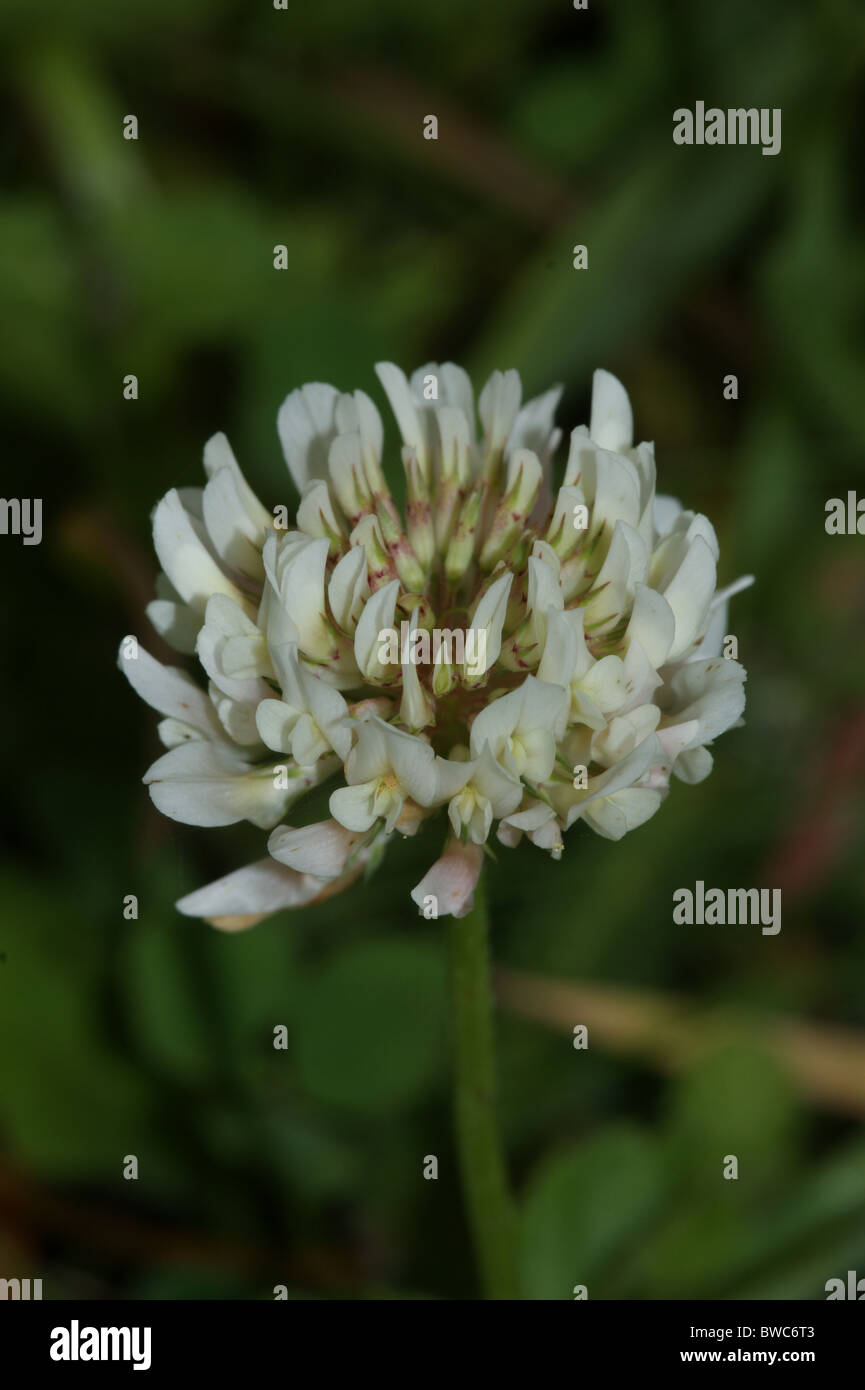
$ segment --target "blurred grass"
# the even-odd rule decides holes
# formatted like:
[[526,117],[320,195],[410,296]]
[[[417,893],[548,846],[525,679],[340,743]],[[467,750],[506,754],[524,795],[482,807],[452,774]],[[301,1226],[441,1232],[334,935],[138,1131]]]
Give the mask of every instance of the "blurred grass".
[[[101,0],[29,7],[15,0],[0,15],[5,64],[0,221],[0,399],[6,424],[6,493],[44,497],[45,539],[38,549],[1,538],[7,782],[0,932],[0,1217],[3,1254],[43,1274],[47,1296],[266,1297],[282,1282],[293,1297],[474,1297],[475,1287],[450,1143],[440,929],[416,918],[407,895],[440,841],[437,828],[395,848],[384,871],[343,897],[228,939],[174,914],[175,897],[261,852],[249,828],[202,834],[157,818],[139,781],[157,746],[151,716],[117,679],[113,655],[123,632],[148,632],[142,610],[154,573],[148,511],[169,485],[199,482],[202,442],[223,427],[267,503],[292,500],[275,433],[275,409],[291,387],[315,378],[378,392],[372,362],[455,358],[480,371],[516,365],[529,391],[564,382],[563,425],[586,419],[591,369],[606,365],[629,386],[640,436],[657,440],[660,485],[718,522],[724,582],[752,570],[759,585],[736,601],[733,623],[750,680],[746,727],[720,743],[714,775],[698,788],[675,787],[659,817],[615,846],[577,829],[559,866],[527,847],[501,854],[492,882],[497,960],[524,973],[663,996],[714,1018],[865,1029],[861,764],[855,736],[862,710],[865,582],[860,539],[824,535],[824,500],[863,486],[863,197],[856,140],[862,123],[865,14],[855,2],[645,6],[628,0],[578,13],[551,0],[478,0],[469,23],[456,0],[421,11],[394,0],[364,8],[335,0],[282,12],[220,0],[119,8]],[[865,1263],[865,1153],[856,1119],[815,1106],[750,1027],[680,1056],[673,1076],[594,1037],[585,1053],[537,1022],[501,1016],[503,1118],[523,1206],[524,1269],[532,1296],[569,1298],[578,1282],[594,1297],[821,1298],[826,1279]],[[674,927],[670,894],[681,884],[774,884],[785,874],[782,934]],[[783,108],[783,152],[673,147],[671,110],[696,101]],[[574,243],[589,245],[589,272],[570,269]],[[739,1181],[719,1178],[727,1152],[739,1153]],[[438,144],[420,138],[428,112],[440,115]],[[139,375],[139,401],[122,401],[125,373]],[[139,116],[140,140],[121,140],[125,114]],[[121,1179],[126,1153],[139,1155],[139,1181]],[[274,244],[288,246],[289,270],[272,271]],[[739,376],[738,402],[721,398],[726,373]],[[439,1157],[438,1182],[421,1177],[426,1154]],[[139,895],[138,921],[121,916],[126,894]]]

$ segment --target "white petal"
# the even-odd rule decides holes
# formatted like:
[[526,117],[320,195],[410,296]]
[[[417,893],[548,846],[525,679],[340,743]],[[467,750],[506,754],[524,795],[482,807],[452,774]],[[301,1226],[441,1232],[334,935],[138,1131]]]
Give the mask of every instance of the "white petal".
[[203,513],[209,535],[220,558],[226,566],[261,582],[264,576],[261,551],[265,538],[263,530],[254,524],[245,511],[235,476],[229,468],[223,468],[213,475],[204,490]]
[[357,832],[364,832],[370,829],[377,818],[374,807],[376,783],[371,781],[341,788],[332,793],[329,803],[331,814],[346,829]]
[[335,433],[335,406],[339,394],[333,386],[323,383],[311,383],[291,392],[283,402],[278,412],[277,427],[285,458],[297,488],[300,493],[311,478],[328,476],[328,452]]
[[196,640],[201,624],[201,614],[183,603],[160,598],[152,601],[146,606],[146,613],[154,628],[167,644],[179,652],[189,655],[195,651]]
[[639,788],[629,788],[596,802],[585,811],[584,818],[596,832],[609,839],[620,840],[627,832],[646,822],[660,806],[662,795],[658,790]]
[[654,524],[657,535],[662,538],[669,533],[683,509],[683,505],[680,500],[670,495],[655,495],[654,502]]
[[352,395],[344,394],[338,398],[336,409],[336,421],[339,432],[343,434],[359,434],[363,453],[370,450],[375,459],[380,459],[383,450],[384,434],[383,424],[378,410],[371,398],[362,390],[356,390]]
[[702,746],[686,750],[680,754],[673,765],[673,773],[687,784],[696,784],[704,780],[711,773],[713,765],[713,758],[711,753],[706,747]]
[[256,708],[258,703],[254,700],[236,699],[219,690],[215,684],[211,683],[209,692],[221,724],[232,741],[252,753],[253,748],[256,752],[261,751],[261,742],[256,723]]
[[406,645],[406,660],[401,662],[403,692],[400,708],[400,720],[409,730],[420,730],[435,722],[435,709],[421,683],[417,665],[411,658],[411,634],[418,629],[418,612],[416,608],[409,617],[409,639]]
[[299,716],[297,709],[281,700],[273,699],[265,699],[258,706],[256,712],[256,724],[260,736],[265,745],[274,751],[285,753],[290,753],[292,733]]
[[555,819],[555,811],[543,802],[537,800],[529,799],[527,806],[523,809],[508,816],[507,820],[508,824],[524,831],[533,831]]
[[171,718],[166,718],[157,725],[157,732],[160,740],[168,750],[193,739],[200,739],[206,737],[199,730],[190,725]]
[[430,806],[435,802],[436,786],[435,756],[432,748],[420,738],[397,729],[390,725],[382,724],[389,760],[401,786],[419,805]]
[[583,814],[587,806],[616,792],[632,786],[642,778],[654,765],[665,765],[666,757],[656,734],[652,734],[619,763],[598,776],[590,779],[588,794],[574,795],[570,788],[566,789],[558,800],[554,793],[552,798],[564,813],[568,827]]
[[301,687],[305,696],[306,708],[317,726],[337,755],[344,761],[350,753],[353,741],[348,707],[341,693],[301,666]]
[[667,658],[669,662],[680,660],[701,633],[715,588],[716,568],[714,557],[705,539],[698,535],[692,542],[683,561],[671,579],[661,586],[661,591],[673,612],[676,624],[674,642]]
[[466,660],[463,671],[473,680],[479,680],[497,660],[501,649],[501,638],[513,576],[508,570],[493,583],[479,601],[471,620],[471,627],[474,633],[476,665],[472,666]]
[[164,666],[139,646],[137,658],[124,658],[121,647],[118,665],[140,697],[160,713],[195,728],[208,738],[226,741],[214,708],[209,698],[189,675],[178,668]]
[[528,562],[528,608],[533,617],[535,632],[539,646],[543,649],[546,642],[547,622],[552,613],[563,610],[564,600],[557,573],[549,565],[533,554]]
[[503,450],[515,422],[519,410],[522,388],[519,373],[512,368],[505,372],[494,371],[484,386],[478,401],[478,412],[484,428],[487,449],[491,451]]
[[361,673],[368,679],[392,679],[395,673],[393,669],[383,665],[378,661],[379,643],[379,632],[394,628],[395,610],[400,588],[399,580],[393,580],[376,591],[366,603],[357,625],[354,642],[355,659]]
[[441,444],[442,470],[447,477],[455,477],[461,486],[467,484],[471,475],[473,428],[473,416],[471,426],[461,409],[450,406],[443,406],[437,411],[436,415]]
[[550,777],[555,763],[556,746],[554,734],[547,728],[537,726],[525,729],[519,726],[513,738],[511,752],[515,764],[523,778],[532,783],[542,783]]
[[694,745],[710,742],[735,724],[742,714],[745,706],[744,683],[747,677],[744,668],[736,661],[715,658],[710,660],[686,663],[674,675],[671,682],[676,722],[683,722],[693,719],[699,720],[699,735]]
[[650,663],[658,670],[665,662],[675,637],[675,618],[667,600],[655,590],[642,583],[636,583],[635,596],[631,616],[625,638],[626,644],[636,639],[645,652]]
[[390,770],[389,754],[384,731],[387,726],[374,714],[361,723],[358,730],[358,739],[346,763],[346,780],[351,785],[370,782],[386,775]]
[[285,610],[297,629],[299,647],[305,655],[318,660],[326,660],[333,654],[334,640],[326,620],[325,576],[329,547],[327,539],[312,539],[292,557],[282,577],[280,593]]
[[[656,704],[646,704],[633,710],[628,714],[615,717],[610,721],[606,730],[595,739],[594,748],[596,761],[606,764],[618,764],[650,735],[655,732],[660,718],[660,710]],[[659,736],[659,741],[666,752],[664,742]]]
[[389,401],[404,443],[414,449],[426,476],[428,457],[426,437],[411,387],[403,371],[393,363],[381,362],[375,365],[375,370]]
[[439,373],[440,389],[440,400],[444,401],[447,407],[458,409],[467,423],[470,439],[474,440],[475,428],[474,392],[470,377],[463,367],[450,361],[440,365]]
[[528,675],[520,688],[523,700],[517,727],[520,732],[529,729],[541,729],[552,732],[556,738],[563,736],[568,707],[568,699],[566,693],[560,686],[547,683]]
[[649,553],[645,542],[635,528],[622,521],[617,520],[606,557],[594,583],[592,595],[586,606],[586,629],[617,619],[630,607],[637,584],[646,581],[649,564]]
[[330,744],[309,714],[305,713],[300,716],[293,732],[292,743],[292,755],[301,768],[314,767],[318,760],[330,750]]
[[470,742],[472,756],[478,758],[485,744],[489,744],[494,757],[500,760],[504,748],[518,721],[522,708],[522,688],[517,688],[485,706],[476,717],[471,727]]
[[563,390],[562,386],[558,385],[527,401],[518,412],[507,443],[508,453],[522,447],[532,450],[542,461],[547,454],[554,431],[554,417]]
[[181,597],[198,610],[203,612],[208,598],[215,593],[226,594],[247,609],[249,605],[237,588],[223,572],[200,538],[176,490],[172,490],[157,504],[153,519],[154,546],[163,570]]
[[437,757],[435,761],[436,785],[435,800],[437,804],[450,800],[459,793],[474,776],[478,765],[476,760],[457,761],[453,759]]
[[[581,467],[581,486],[591,502],[591,527],[593,531],[603,522],[611,529],[619,519],[636,528],[641,514],[640,491],[640,477],[634,464],[628,459],[585,441],[578,454]],[[576,481],[566,476],[565,482]]]
[[339,534],[344,531],[336,515],[328,483],[323,479],[312,479],[306,484],[297,513],[297,524],[307,535],[317,538],[328,537],[328,532]]
[[482,795],[490,802],[493,813],[496,817],[506,816],[518,806],[522,797],[523,790],[519,780],[505,770],[495,759],[488,745],[485,745],[477,761],[473,782]]
[[658,738],[671,765],[681,754],[689,749],[698,735],[700,728],[698,720],[694,719],[687,721],[667,726],[658,729]]
[[270,692],[257,677],[273,675],[264,635],[259,628],[233,600],[222,594],[212,596],[206,607],[204,624],[199,633],[196,646],[197,655],[208,676],[227,694],[236,699],[261,699]]
[[355,631],[360,614],[369,595],[368,573],[366,555],[362,547],[352,546],[334,567],[328,587],[328,601],[336,623],[344,632],[351,634]]
[[203,458],[204,468],[209,479],[222,469],[228,468],[233,474],[242,503],[248,516],[262,534],[273,525],[272,514],[268,512],[247,482],[239,466],[226,436],[220,432],[211,437],[205,445]]
[[624,669],[626,696],[625,709],[629,709],[652,700],[656,691],[663,684],[662,679],[648,659],[642,645],[636,640],[631,640],[624,659]]
[[546,638],[543,654],[537,670],[537,677],[546,683],[555,684],[568,688],[576,670],[579,636],[582,631],[582,610],[551,611],[548,615]]
[[182,745],[165,754],[152,765],[143,779],[149,786],[151,797],[158,809],[173,819],[189,824],[205,826],[229,825],[245,818],[260,828],[268,829],[276,824],[285,809],[290,793],[275,787],[274,768],[270,766],[250,766],[237,755],[209,743],[197,741]]
[[619,453],[631,447],[633,442],[633,416],[627,392],[619,380],[610,373],[602,369],[596,369],[593,375],[591,409],[589,432],[591,438],[603,448]]

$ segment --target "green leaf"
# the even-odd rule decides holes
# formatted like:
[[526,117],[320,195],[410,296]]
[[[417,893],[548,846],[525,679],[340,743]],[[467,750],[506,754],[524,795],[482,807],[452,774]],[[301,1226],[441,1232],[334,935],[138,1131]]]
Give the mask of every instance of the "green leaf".
[[[734,1042],[704,1058],[679,1080],[672,1099],[672,1144],[680,1177],[697,1189],[716,1192],[721,1184],[734,1186],[753,1204],[764,1190],[791,1176],[791,1156],[795,1154],[800,1108],[788,1078],[777,1063],[760,1050]],[[726,1181],[721,1174],[726,1155],[737,1157],[739,1177]]]
[[[120,1187],[123,1155],[133,1152],[151,1174],[162,1156],[156,1153],[152,1125],[154,1096],[133,1066],[116,1055],[102,1035],[94,1005],[96,957],[93,926],[83,908],[55,888],[9,874],[2,882],[4,918],[0,943],[0,1131],[14,1161],[23,1161],[49,1176],[115,1178]],[[60,923],[67,941],[77,943],[78,957],[56,940]]]
[[445,983],[441,952],[430,944],[391,940],[365,944],[346,950],[314,978],[299,1009],[296,1043],[296,1061],[301,1082],[313,1096],[356,1110],[388,1110],[415,1100],[435,1078],[442,1062]]
[[575,1285],[586,1284],[590,1298],[598,1296],[615,1276],[614,1261],[638,1237],[661,1206],[666,1185],[657,1150],[652,1141],[638,1129],[622,1125],[546,1159],[530,1181],[522,1215],[521,1245],[523,1282],[528,1297],[535,1299],[570,1299]]

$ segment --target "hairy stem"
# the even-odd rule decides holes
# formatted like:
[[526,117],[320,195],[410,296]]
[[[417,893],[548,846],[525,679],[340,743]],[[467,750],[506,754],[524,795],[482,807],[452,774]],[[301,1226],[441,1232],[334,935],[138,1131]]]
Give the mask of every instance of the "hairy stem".
[[456,1138],[464,1197],[484,1297],[501,1300],[520,1298],[516,1261],[516,1219],[505,1171],[495,1110],[495,1059],[485,877],[482,872],[471,913],[460,919],[448,919],[453,1047],[453,1077]]

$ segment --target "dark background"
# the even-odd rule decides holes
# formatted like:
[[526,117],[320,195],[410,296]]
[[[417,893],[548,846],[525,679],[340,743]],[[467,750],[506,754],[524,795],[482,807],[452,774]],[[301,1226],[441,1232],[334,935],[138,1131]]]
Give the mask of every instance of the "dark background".
[[[269,1298],[277,1282],[298,1298],[476,1297],[450,1138],[443,924],[419,920],[408,895],[439,843],[437,830],[392,849],[382,872],[347,895],[230,938],[174,913],[175,898],[263,852],[251,826],[203,832],[158,817],[139,779],[158,751],[155,720],[114,668],[119,638],[131,631],[160,653],[143,613],[155,576],[148,513],[169,486],[200,483],[202,443],[222,427],[265,503],[292,500],[274,426],[280,399],[308,379],[378,391],[374,361],[462,360],[475,375],[516,365],[529,394],[564,381],[563,426],[586,421],[592,368],[612,369],[631,391],[638,437],[656,440],[660,485],[717,523],[723,582],[755,572],[730,621],[749,675],[747,725],[718,742],[714,775],[698,788],[677,783],[656,818],[615,845],[577,826],[559,866],[530,846],[502,852],[491,879],[495,958],[504,969],[499,1027],[503,1126],[522,1211],[524,1275],[531,1296],[568,1298],[578,1282],[595,1298],[823,1298],[825,1280],[865,1266],[865,933],[862,920],[864,538],[825,535],[825,500],[863,485],[865,355],[861,151],[865,9],[852,1],[592,2],[584,14],[564,0],[291,1],[288,11],[237,1],[6,0],[0,20],[5,114],[0,132],[0,362],[4,495],[43,497],[45,538],[38,548],[2,536],[5,796],[0,943],[0,1276],[42,1277],[47,1297]],[[674,147],[672,111],[696,103],[783,108],[783,149]],[[782,888],[783,928],[673,926],[672,891],[695,884]],[[573,244],[589,246],[589,270],[572,270]],[[725,1154],[739,1156],[739,1181],[721,1180]],[[571,1047],[576,1023],[589,1024],[589,1051]],[[140,400],[122,400],[125,374],[139,376]],[[120,138],[127,113],[139,117],[138,143]],[[428,113],[440,118],[437,144],[420,135]],[[439,1156],[439,1181],[422,1180],[426,1154]],[[739,400],[722,399],[725,374],[739,376]],[[139,896],[139,920],[123,920],[124,895]],[[274,244],[288,246],[289,270],[273,270]],[[138,1182],[121,1177],[127,1154],[139,1157]],[[276,1024],[288,1027],[288,1051],[271,1046]]]

